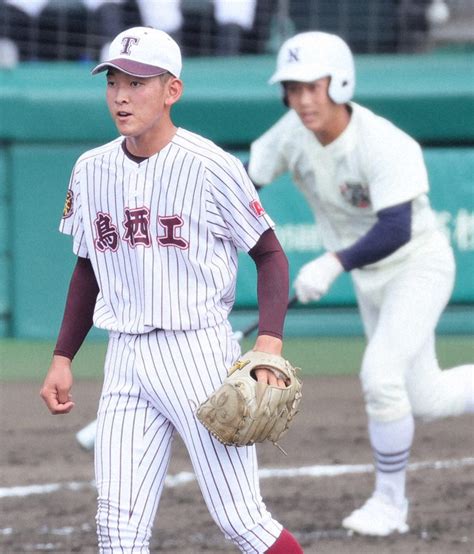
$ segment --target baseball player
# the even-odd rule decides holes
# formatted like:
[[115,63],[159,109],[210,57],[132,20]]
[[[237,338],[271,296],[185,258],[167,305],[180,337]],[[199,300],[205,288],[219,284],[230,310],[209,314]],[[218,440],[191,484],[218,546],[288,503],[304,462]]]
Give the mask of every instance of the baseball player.
[[[259,489],[255,447],[228,447],[215,440],[196,418],[194,409],[218,387],[241,352],[227,318],[234,302],[238,250],[245,250],[256,261],[260,325],[254,349],[273,354],[281,354],[283,325],[288,297],[288,262],[242,163],[205,138],[173,125],[170,111],[182,94],[180,46],[165,32],[140,26],[120,33],[111,43],[108,60],[94,68],[92,74],[106,72],[107,104],[120,135],[116,140],[82,154],[72,170],[60,231],[72,235],[77,262],[72,276],[63,320],[53,358],[40,394],[53,414],[66,414],[73,408],[71,362],[92,324],[109,331],[103,388],[99,405],[94,467],[98,492],[97,528],[100,552],[148,552],[151,531],[169,464],[173,437],[177,431],[186,445],[209,512],[224,534],[242,553],[302,553],[299,543],[265,508]],[[260,369],[257,380],[280,387],[286,386],[270,370]]]
[[359,308],[368,342],[363,358],[360,374],[368,418],[368,430],[376,469],[375,488],[369,499],[343,521],[344,528],[366,535],[386,536],[393,532],[406,533],[408,505],[405,493],[405,475],[414,433],[414,418],[432,419],[469,413],[474,411],[474,364],[441,371],[435,354],[435,328],[452,291],[455,270],[453,253],[443,233],[439,230],[428,197],[428,178],[420,146],[410,137],[391,123],[352,101],[355,84],[353,56],[347,44],[337,36],[321,32],[305,32],[288,39],[278,53],[276,70],[269,83],[281,83],[284,102],[290,109],[277,123],[251,145],[249,175],[256,185],[265,186],[287,169],[312,208],[326,252],[302,267],[293,283],[298,299],[304,303],[319,300],[343,271],[351,272]]

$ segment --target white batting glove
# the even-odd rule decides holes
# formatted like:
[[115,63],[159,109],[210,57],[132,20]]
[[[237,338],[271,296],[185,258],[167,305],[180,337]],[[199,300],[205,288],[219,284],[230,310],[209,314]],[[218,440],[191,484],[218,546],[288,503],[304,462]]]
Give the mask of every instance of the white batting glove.
[[299,272],[294,283],[294,288],[299,302],[305,304],[311,301],[319,300],[323,295],[327,293],[334,280],[345,270],[336,255],[330,252],[327,252],[314,260],[304,265]]

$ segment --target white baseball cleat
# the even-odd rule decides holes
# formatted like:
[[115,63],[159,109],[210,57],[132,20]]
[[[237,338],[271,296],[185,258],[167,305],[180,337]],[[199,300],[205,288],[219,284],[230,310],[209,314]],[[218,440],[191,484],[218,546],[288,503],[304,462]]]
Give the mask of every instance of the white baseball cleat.
[[374,493],[364,504],[361,508],[355,510],[347,517],[342,521],[342,526],[352,532],[358,533],[362,535],[377,536],[387,536],[393,532],[404,533],[409,532],[409,527],[406,522],[408,510],[408,502],[406,499],[403,505],[399,507],[393,504],[388,497],[379,493]]
[[80,446],[86,450],[90,451],[94,449],[95,444],[96,430],[97,426],[97,422],[98,421],[94,420],[86,426],[76,433],[76,439]]

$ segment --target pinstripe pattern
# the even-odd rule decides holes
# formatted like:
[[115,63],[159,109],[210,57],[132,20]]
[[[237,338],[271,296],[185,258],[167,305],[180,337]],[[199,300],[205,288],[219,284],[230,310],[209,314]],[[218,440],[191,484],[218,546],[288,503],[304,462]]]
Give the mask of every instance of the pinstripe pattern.
[[247,252],[256,244],[261,234],[274,224],[256,205],[257,195],[241,163],[211,142],[180,128],[171,142],[158,153],[139,163],[128,158],[122,147],[122,138],[85,153],[76,163],[69,185],[66,208],[59,230],[73,236],[75,254],[90,258],[100,289],[95,308],[94,324],[111,332],[98,417],[95,466],[98,491],[97,527],[101,553],[148,553],[151,532],[169,463],[173,436],[178,431],[186,444],[199,484],[212,517],[223,532],[242,552],[263,553],[276,541],[283,527],[269,515],[260,495],[255,447],[229,448],[216,441],[194,416],[195,407],[217,388],[240,352],[226,318],[234,302],[239,249]]
[[94,317],[95,326],[109,330],[136,334],[150,331],[156,328],[179,330],[196,329],[217,325],[225,320],[234,302],[238,250],[247,251],[253,247],[262,233],[274,224],[268,216],[256,214],[251,205],[257,198],[255,190],[240,162],[209,141],[195,134],[179,129],[172,141],[158,153],[139,164],[129,159],[122,150],[120,139],[85,153],[76,163],[69,185],[73,198],[73,213],[61,221],[60,231],[74,236],[74,251],[77,255],[90,258],[100,286]]
[[[146,552],[170,457],[172,435],[178,431],[186,445],[203,495],[211,515],[228,539],[233,540],[242,552],[264,553],[281,533],[281,525],[273,520],[263,504],[258,483],[255,447],[226,447],[214,439],[194,417],[194,407],[219,385],[226,374],[227,369],[239,354],[239,345],[232,337],[230,326],[226,323],[218,326],[196,331],[156,331],[143,335],[112,334],[106,359],[104,385],[99,408],[96,450],[96,477],[99,495],[98,525],[100,552]],[[216,349],[216,344],[222,344],[222,350]]]

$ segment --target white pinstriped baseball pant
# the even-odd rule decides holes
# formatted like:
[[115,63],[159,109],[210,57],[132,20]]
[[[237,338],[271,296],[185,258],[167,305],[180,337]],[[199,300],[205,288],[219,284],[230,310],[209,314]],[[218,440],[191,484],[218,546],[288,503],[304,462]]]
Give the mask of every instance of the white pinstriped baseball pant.
[[95,469],[98,494],[97,528],[100,553],[149,553],[149,540],[170,459],[172,439],[175,431],[179,433],[188,450],[197,479],[211,516],[222,531],[242,552],[263,553],[275,542],[283,527],[270,516],[260,495],[255,447],[227,447],[215,440],[194,416],[195,407],[219,385],[240,352],[239,344],[232,338],[230,325],[225,323],[211,328],[186,332],[156,331],[141,335],[111,333],[105,365],[104,385],[98,411]]

